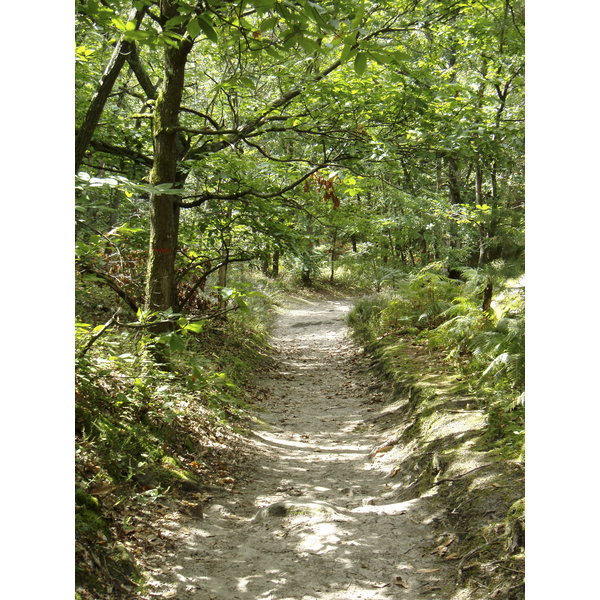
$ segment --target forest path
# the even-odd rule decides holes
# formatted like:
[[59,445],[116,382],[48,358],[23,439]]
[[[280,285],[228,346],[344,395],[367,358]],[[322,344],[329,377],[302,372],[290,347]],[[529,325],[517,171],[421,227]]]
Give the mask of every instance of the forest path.
[[272,339],[280,372],[256,381],[264,396],[262,417],[269,424],[252,437],[256,452],[244,486],[236,484],[233,494],[217,498],[204,510],[204,519],[189,520],[177,533],[177,551],[150,575],[149,596],[185,600],[323,600],[457,598],[456,568],[439,560],[431,550],[444,542],[433,533],[434,510],[426,497],[394,504],[387,474],[370,461],[369,453],[382,439],[382,433],[371,432],[364,421],[380,409],[371,404],[373,377],[365,373],[363,354],[350,340],[344,319],[352,306],[351,300],[313,301],[299,300],[287,305],[278,318]]

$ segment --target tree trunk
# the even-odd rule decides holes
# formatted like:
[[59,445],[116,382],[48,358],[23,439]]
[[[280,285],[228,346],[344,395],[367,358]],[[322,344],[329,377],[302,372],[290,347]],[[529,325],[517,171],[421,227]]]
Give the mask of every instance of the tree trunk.
[[409,253],[411,260],[413,268],[416,268],[416,262],[413,254],[412,249],[413,248],[409,247]]
[[452,157],[448,157],[448,172],[449,194],[449,200],[451,204],[460,204],[459,177],[459,168],[456,160]]
[[[218,270],[218,285],[222,288],[227,287],[227,273],[230,254],[231,235],[229,230],[232,213],[232,207],[230,203],[226,210],[226,217],[227,221],[225,227],[225,231],[221,231],[222,241],[220,256],[221,265]],[[220,292],[219,297],[219,310],[225,310],[227,303],[227,299]]]
[[[178,144],[177,133],[174,129],[178,124],[178,118],[185,78],[185,67],[187,58],[193,43],[183,40],[178,48],[168,47],[164,50],[165,62],[164,81],[156,102],[153,125],[154,159],[150,179],[152,185],[177,182]],[[179,208],[174,202],[175,196],[163,194],[150,194],[150,248],[147,275],[145,308],[152,311],[169,309],[172,305],[174,284],[174,270],[179,220]],[[171,8],[168,3],[163,3],[163,11]]]
[[334,228],[333,238],[331,250],[331,267],[330,282],[334,282],[334,271],[335,251],[335,247],[337,239],[337,228]]
[[279,275],[279,268],[280,250],[276,249],[273,254],[272,261],[273,268],[272,269],[272,278],[277,278]]
[[[92,98],[84,119],[76,135],[75,142],[75,174],[79,171],[83,158],[95,131],[107,100],[111,92],[118,76],[126,60],[127,55],[131,52],[132,43],[121,38],[116,45],[96,91]],[[129,15],[129,22],[137,17],[136,30],[142,21],[145,8],[140,13],[134,8]]]
[[491,307],[491,304],[493,296],[493,285],[492,281],[488,279],[488,281],[483,294],[482,311],[489,311]]
[[404,246],[400,245],[397,248],[397,253],[399,253],[401,258],[402,263],[403,265],[406,264],[406,259],[404,250]]
[[442,177],[442,160],[441,156],[437,155],[436,158],[436,192],[440,193],[442,186],[443,182]]
[[[227,274],[229,254],[229,249],[226,247],[222,247],[221,254],[220,258],[222,263],[218,270],[218,285],[222,288],[226,287],[227,283]],[[226,309],[227,299],[220,292],[218,306],[220,310]]]
[[483,180],[483,172],[479,163],[476,168],[476,181],[475,179],[476,187],[475,191],[476,195],[476,205],[484,205],[483,198],[482,188]]

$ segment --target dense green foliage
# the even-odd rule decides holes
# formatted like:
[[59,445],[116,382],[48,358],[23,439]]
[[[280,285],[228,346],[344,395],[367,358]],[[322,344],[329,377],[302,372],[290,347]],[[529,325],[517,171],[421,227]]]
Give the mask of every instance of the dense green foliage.
[[[104,86],[115,39],[130,46],[126,64],[118,73],[78,168],[78,239],[85,243],[96,235],[120,238],[119,251],[101,239],[110,272],[129,286],[138,304],[163,310],[189,308],[196,291],[204,287],[203,279],[219,265],[223,281],[229,263],[254,261],[266,267],[284,255],[307,283],[326,256],[330,262],[353,249],[361,278],[367,270],[379,289],[400,268],[422,267],[433,260],[443,262],[452,273],[465,266],[483,271],[497,259],[522,265],[523,233],[523,37],[524,9],[520,2],[417,2],[277,3],[266,1],[196,5],[178,2],[159,4],[149,1],[134,2],[134,15],[126,3],[77,3],[76,52],[76,122],[78,142],[89,127],[91,107]],[[170,52],[181,52],[180,97],[169,109],[173,114],[171,149],[162,151],[160,107],[178,90],[169,88]],[[170,281],[171,294],[151,287],[158,273]],[[105,270],[99,265],[83,252],[78,257],[90,269]],[[488,305],[494,291],[491,275],[481,301]],[[161,177],[163,161],[172,161],[171,178]],[[166,202],[171,207],[160,221],[156,213]],[[147,296],[150,287],[162,300],[151,303]]]
[[[163,425],[176,426],[192,405],[214,425],[228,427],[244,400],[243,375],[262,354],[269,304],[284,285],[314,285],[321,279],[378,295],[361,300],[351,318],[356,328],[371,338],[403,333],[425,337],[505,410],[524,401],[524,1],[371,0],[254,0],[187,2],[180,0],[77,0],[75,29],[76,223],[76,348],[78,452],[102,458],[100,471],[80,477],[78,510],[97,522],[88,491],[98,481],[120,483],[134,476],[129,463],[162,465],[180,441],[165,440]],[[234,338],[245,340],[242,349],[231,350]]]
[[465,273],[467,279],[465,283],[447,278],[432,266],[403,277],[392,291],[374,296],[367,296],[357,301],[348,318],[355,336],[371,350],[389,358],[387,368],[393,374],[397,369],[393,356],[398,344],[420,343],[424,345],[430,355],[437,350],[442,351],[450,369],[455,372],[458,380],[457,390],[471,395],[475,403],[486,411],[488,426],[485,436],[489,442],[497,445],[515,459],[524,452],[525,338],[524,281],[504,279],[501,292],[488,311],[481,311],[479,298],[486,281],[475,271]]

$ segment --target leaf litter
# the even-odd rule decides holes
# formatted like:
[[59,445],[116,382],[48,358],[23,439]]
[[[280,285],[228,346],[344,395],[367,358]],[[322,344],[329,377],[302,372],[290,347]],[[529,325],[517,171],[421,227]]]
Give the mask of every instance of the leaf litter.
[[[276,368],[257,373],[255,386],[248,386],[258,410],[246,426],[253,431],[245,438],[230,431],[214,432],[214,446],[219,445],[219,459],[201,474],[214,485],[211,490],[179,487],[143,506],[132,502],[117,508],[110,528],[125,554],[135,558],[146,582],[140,589],[124,585],[118,594],[106,597],[150,600],[159,597],[176,597],[182,600],[246,600],[268,598],[275,600],[334,600],[400,598],[441,598],[448,600],[489,597],[486,585],[461,585],[457,585],[457,565],[451,561],[461,558],[460,552],[449,553],[449,546],[458,539],[451,531],[440,529],[439,504],[427,494],[414,494],[403,475],[401,453],[406,451],[391,434],[393,422],[382,432],[376,420],[390,413],[384,396],[369,391],[377,379],[369,371],[363,351],[351,341],[343,319],[351,307],[351,300],[304,302],[300,298],[282,310],[273,332],[272,343]],[[202,448],[185,460],[190,469],[197,469],[210,458]],[[267,519],[254,520],[259,511],[285,501],[286,512],[269,511]],[[96,497],[105,504],[115,490],[99,485]],[[86,562],[99,562],[95,555],[84,550]],[[334,510],[318,510],[326,504]]]

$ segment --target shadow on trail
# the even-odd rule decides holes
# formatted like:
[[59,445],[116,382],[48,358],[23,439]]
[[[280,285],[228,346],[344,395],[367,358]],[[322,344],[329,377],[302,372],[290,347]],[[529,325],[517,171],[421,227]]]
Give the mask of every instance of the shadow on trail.
[[[253,444],[255,455],[247,484],[225,497],[217,497],[205,510],[204,520],[189,521],[184,529],[177,532],[182,547],[155,578],[156,597],[202,600],[341,600],[403,598],[416,600],[428,591],[428,598],[435,598],[441,575],[453,569],[430,552],[439,542],[431,527],[437,516],[422,497],[400,503],[386,476],[369,461],[369,453],[382,435],[356,427],[368,416],[363,398],[369,382],[356,377],[354,361],[357,353],[347,335],[341,315],[349,310],[350,302],[320,302],[308,309],[289,309],[280,318],[274,336],[283,375],[261,382],[269,388],[269,398],[262,406],[268,410],[272,428],[254,434],[248,444]],[[255,519],[260,510],[285,500],[289,510]]]

